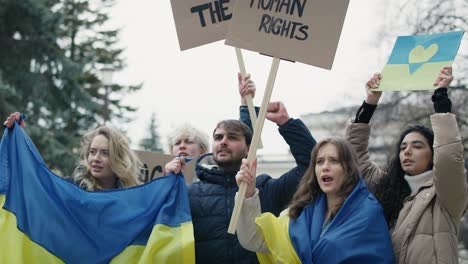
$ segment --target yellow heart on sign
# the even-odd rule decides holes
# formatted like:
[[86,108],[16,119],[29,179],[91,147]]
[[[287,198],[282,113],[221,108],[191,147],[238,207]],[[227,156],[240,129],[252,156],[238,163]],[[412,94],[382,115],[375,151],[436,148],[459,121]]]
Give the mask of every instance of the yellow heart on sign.
[[409,54],[409,63],[421,63],[426,62],[434,56],[437,52],[439,48],[437,44],[432,44],[426,49],[421,45],[419,45],[414,48],[413,48]]

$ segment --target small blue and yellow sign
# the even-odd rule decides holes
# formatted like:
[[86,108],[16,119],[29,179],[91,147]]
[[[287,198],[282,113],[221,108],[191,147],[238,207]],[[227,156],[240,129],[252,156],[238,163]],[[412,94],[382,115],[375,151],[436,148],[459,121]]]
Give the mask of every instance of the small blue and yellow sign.
[[389,59],[382,72],[382,80],[378,90],[428,90],[437,88],[433,84],[441,68],[452,64],[459,48],[464,31],[457,31],[444,33],[427,35],[399,36],[396,41]]

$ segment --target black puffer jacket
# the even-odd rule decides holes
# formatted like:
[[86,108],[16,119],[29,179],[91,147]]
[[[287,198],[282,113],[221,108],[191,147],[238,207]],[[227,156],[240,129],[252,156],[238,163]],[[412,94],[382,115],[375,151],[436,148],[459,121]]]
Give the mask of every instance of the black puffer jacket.
[[[243,249],[236,236],[227,233],[228,228],[234,205],[234,197],[238,189],[234,173],[228,175],[215,164],[212,154],[206,154],[198,159],[196,171],[200,181],[194,183],[189,186],[190,203],[195,237],[196,263],[258,263],[255,253]],[[279,131],[290,147],[292,154],[296,160],[297,166],[277,179],[273,179],[268,175],[261,175],[256,178],[256,187],[258,188],[263,212],[271,212],[276,215],[286,208],[292,197],[300,180],[309,164],[311,151],[316,142],[301,120],[291,119],[286,123],[279,127]]]

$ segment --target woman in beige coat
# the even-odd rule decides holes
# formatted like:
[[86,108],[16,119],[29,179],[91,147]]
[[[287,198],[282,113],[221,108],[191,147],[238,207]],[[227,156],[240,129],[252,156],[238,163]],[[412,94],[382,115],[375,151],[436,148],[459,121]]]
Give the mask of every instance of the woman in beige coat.
[[443,67],[434,84],[439,87],[434,93],[432,99],[436,113],[430,117],[433,131],[427,127],[419,125],[408,127],[401,135],[396,147],[394,155],[386,170],[382,170],[369,160],[368,143],[370,131],[369,122],[380,98],[382,92],[372,91],[372,88],[377,88],[381,79],[380,74],[375,74],[367,84],[367,98],[359,110],[353,123],[348,123],[345,135],[358,154],[359,160],[359,167],[366,182],[383,207],[392,236],[393,249],[397,263],[413,264],[424,263],[458,263],[457,242],[457,236],[459,229],[459,222],[467,203],[467,194],[466,181],[464,173],[464,151],[455,116],[451,113],[451,102],[447,94],[447,88],[453,79],[451,67]]

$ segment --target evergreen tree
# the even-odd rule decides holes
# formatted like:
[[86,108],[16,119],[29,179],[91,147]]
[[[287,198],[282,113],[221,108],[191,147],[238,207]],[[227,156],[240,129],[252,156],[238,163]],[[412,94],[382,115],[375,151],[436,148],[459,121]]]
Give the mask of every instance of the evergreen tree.
[[122,49],[116,47],[118,39],[118,30],[104,30],[108,19],[107,12],[114,2],[107,0],[84,1],[74,0],[0,0],[0,76],[0,114],[3,121],[12,111],[21,111],[27,115],[27,130],[50,168],[69,176],[77,164],[80,138],[85,132],[107,121],[116,119],[126,121],[126,114],[136,109],[121,104],[120,98],[127,93],[138,90],[141,86],[125,86],[114,84],[108,87],[104,87],[98,75],[100,69],[110,68],[116,71],[123,69]]
[[143,150],[154,152],[161,152],[163,151],[161,147],[160,138],[157,128],[156,117],[154,113],[151,116],[149,126],[148,124],[148,129],[149,133],[148,137],[144,138],[140,140],[139,145]]
[[88,95],[86,108],[80,110],[80,112],[87,117],[92,124],[96,122],[103,124],[111,120],[117,121],[130,121],[125,117],[126,113],[135,111],[135,108],[121,104],[121,100],[124,95],[134,92],[140,89],[142,85],[132,86],[127,86],[116,84],[104,85],[100,79],[99,72],[104,69],[114,71],[122,70],[125,66],[122,57],[123,48],[117,47],[118,39],[118,30],[106,29],[106,22],[109,18],[107,12],[109,8],[113,6],[115,0],[76,1],[78,0],[64,0],[61,11],[64,15],[63,29],[61,33],[64,46],[70,59],[81,67],[82,73],[78,80],[78,84],[84,91]]

